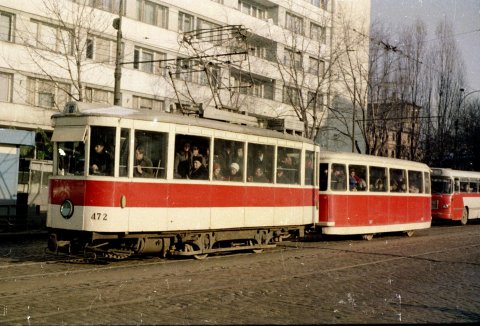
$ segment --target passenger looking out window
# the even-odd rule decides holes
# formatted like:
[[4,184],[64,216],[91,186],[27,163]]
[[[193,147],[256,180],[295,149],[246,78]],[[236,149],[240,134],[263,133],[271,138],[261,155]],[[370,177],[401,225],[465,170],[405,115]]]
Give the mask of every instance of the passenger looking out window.
[[255,173],[254,176],[249,177],[249,181],[252,182],[265,183],[269,183],[269,179],[264,175],[264,171],[263,167],[260,166],[255,169]]
[[331,190],[338,191],[346,190],[347,189],[345,172],[346,170],[344,165],[336,164],[332,164],[332,170],[333,170],[331,178]]
[[216,162],[213,165],[213,180],[219,181],[223,181],[224,179],[222,172],[222,168],[220,164]]
[[138,177],[149,178],[153,176],[153,164],[151,160],[146,156],[145,155],[145,149],[142,145],[138,145],[135,151],[135,156],[134,171],[133,175],[134,177]]
[[200,180],[204,180],[208,179],[208,172],[205,166],[203,165],[201,156],[194,156],[193,159],[193,167],[189,175],[189,179]]
[[176,153],[174,165],[175,167],[174,175],[175,173],[175,178],[186,178],[188,175],[190,171],[190,167],[192,154],[190,150],[190,143],[186,141],[183,145],[182,150],[177,153]]
[[365,191],[367,188],[366,181],[365,183],[366,168],[365,166],[355,165],[351,165],[350,168],[349,185],[349,189],[352,191]]
[[378,167],[372,166],[370,167],[369,168],[369,190],[373,192],[386,192],[387,190],[386,176],[387,176],[386,168],[382,167]]
[[232,181],[243,181],[241,174],[240,168],[239,164],[234,162],[235,163],[231,163],[230,168],[230,173],[227,179],[227,180]]
[[284,168],[280,166],[281,167],[277,167],[277,177],[276,179],[277,183],[284,184],[290,184],[292,183],[290,178],[285,174]]

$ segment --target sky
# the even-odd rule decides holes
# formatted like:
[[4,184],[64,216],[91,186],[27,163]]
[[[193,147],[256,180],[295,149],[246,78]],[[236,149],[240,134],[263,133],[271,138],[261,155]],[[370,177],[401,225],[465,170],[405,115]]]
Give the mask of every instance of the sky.
[[371,0],[371,21],[381,20],[387,26],[391,24],[392,29],[404,25],[412,25],[417,18],[421,18],[427,25],[429,35],[428,39],[434,39],[433,33],[439,21],[446,19],[453,23],[454,29],[455,39],[463,57],[466,67],[467,74],[466,78],[467,82],[464,86],[465,92],[480,90],[480,0]]

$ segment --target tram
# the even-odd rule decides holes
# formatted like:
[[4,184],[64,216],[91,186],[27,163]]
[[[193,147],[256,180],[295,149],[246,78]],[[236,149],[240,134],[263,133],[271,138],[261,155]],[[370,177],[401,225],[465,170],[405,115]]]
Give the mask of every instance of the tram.
[[463,225],[467,224],[469,219],[476,219],[480,218],[480,195],[479,190],[480,176],[480,172],[464,171],[445,168],[432,168],[432,218],[437,219],[459,221]]
[[64,111],[52,116],[54,128],[52,139],[54,147],[53,174],[49,181],[49,198],[47,218],[47,227],[50,234],[47,248],[54,252],[83,253],[97,257],[123,258],[136,254],[148,254],[190,256],[200,259],[211,253],[236,250],[251,250],[256,252],[274,246],[276,242],[291,236],[303,236],[305,230],[314,224],[318,216],[318,163],[319,147],[309,140],[300,136],[257,127],[205,118],[200,115],[186,115],[164,112],[148,112],[116,106],[102,107],[72,102],[66,105]]
[[337,153],[321,151],[320,156],[319,220],[318,227],[322,229],[322,234],[331,235],[362,235],[364,239],[371,240],[374,234],[390,232],[404,232],[410,237],[415,230],[429,228],[431,224],[431,206],[430,171],[428,166],[421,163],[397,159],[350,153]]

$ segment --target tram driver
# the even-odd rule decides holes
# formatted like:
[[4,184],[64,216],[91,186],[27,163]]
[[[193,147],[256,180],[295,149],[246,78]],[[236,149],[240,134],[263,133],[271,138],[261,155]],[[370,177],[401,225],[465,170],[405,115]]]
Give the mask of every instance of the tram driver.
[[110,155],[105,148],[105,144],[102,140],[98,140],[95,144],[94,149],[91,154],[90,163],[90,173],[93,174],[107,175],[111,175],[111,159]]

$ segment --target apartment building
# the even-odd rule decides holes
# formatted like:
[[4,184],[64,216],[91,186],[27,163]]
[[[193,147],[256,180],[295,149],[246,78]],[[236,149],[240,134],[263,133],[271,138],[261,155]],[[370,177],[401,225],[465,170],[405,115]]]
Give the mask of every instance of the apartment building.
[[[369,15],[370,0],[122,0],[44,0],[14,1],[0,0],[0,127],[43,131],[47,136],[52,131],[50,116],[62,109],[69,100],[114,104],[115,83],[120,83],[120,105],[144,110],[196,112],[218,109],[255,117],[267,124],[270,118],[284,121],[293,131],[305,133],[304,125],[298,118],[307,119],[315,132],[325,120],[330,102],[329,90],[332,86],[330,62],[335,31],[335,19],[342,7]],[[117,32],[120,9],[121,13],[121,39]],[[121,67],[121,79],[115,78],[115,67]],[[121,53],[120,61],[116,63],[117,43]],[[301,117],[296,108],[304,109],[308,113]],[[342,3],[356,3],[351,6],[342,6]]]

